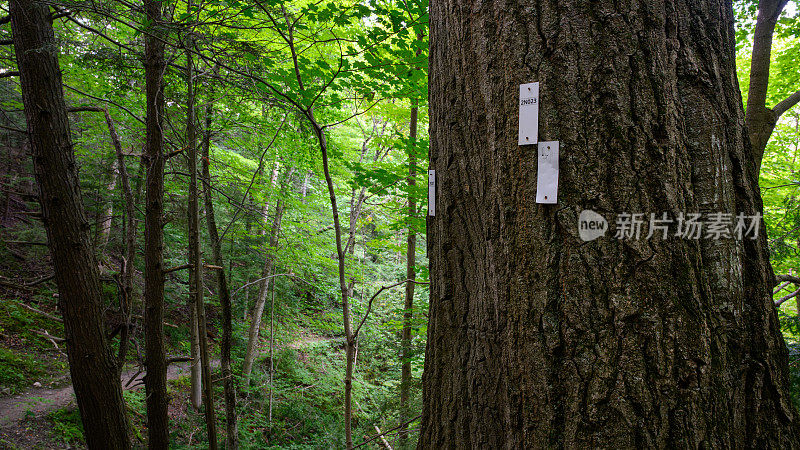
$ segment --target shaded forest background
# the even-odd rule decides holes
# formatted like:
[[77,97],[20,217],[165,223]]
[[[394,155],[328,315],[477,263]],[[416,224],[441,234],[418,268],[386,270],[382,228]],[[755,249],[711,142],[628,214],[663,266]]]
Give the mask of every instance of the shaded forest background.
[[[425,231],[427,171],[427,1],[373,0],[368,2],[211,0],[202,2],[166,1],[162,34],[166,49],[164,134],[166,151],[164,216],[165,324],[168,357],[180,359],[197,354],[199,343],[192,340],[194,309],[187,262],[190,251],[190,166],[187,116],[191,107],[202,153],[198,164],[208,166],[208,180],[200,183],[200,246],[206,266],[202,272],[208,339],[220,434],[225,435],[222,378],[218,369],[223,324],[217,277],[221,271],[230,289],[232,309],[232,370],[237,388],[238,437],[243,448],[339,448],[345,446],[344,397],[349,327],[358,330],[354,352],[352,423],[354,442],[403,449],[416,443],[428,306]],[[113,135],[117,135],[129,180],[136,237],[130,300],[132,319],[124,373],[136,374],[144,359],[143,312],[145,81],[142,65],[144,41],[152,29],[139,4],[121,0],[110,2],[54,2],[55,29],[83,196],[103,283],[104,317],[116,349],[124,318],[118,306],[123,289],[129,209]],[[0,54],[0,227],[0,385],[3,396],[36,395],[38,387],[59,387],[69,382],[45,230],[41,223],[13,46],[1,45]],[[766,148],[760,180],[774,271],[785,279],[774,292],[790,356],[793,401],[800,407],[800,278],[800,160],[800,111],[796,106],[782,115]],[[0,426],[0,443],[10,446],[65,446],[85,443],[80,419],[72,403],[41,414],[30,411],[17,427]],[[800,89],[800,19],[795,2],[789,2],[778,23],[774,37],[767,105],[775,105]],[[208,446],[207,424],[191,370],[186,366],[170,380],[170,441],[175,446]],[[737,1],[737,65],[742,96],[747,99],[757,5],[750,1]],[[338,200],[349,305],[342,305],[335,229],[320,147],[320,129],[325,131],[330,177]],[[135,446],[147,438],[144,388],[124,391]],[[214,242],[205,224],[209,210],[205,195],[215,211],[222,261],[213,262]],[[12,38],[7,25],[0,29],[0,41]],[[343,306],[353,317],[343,322]]]

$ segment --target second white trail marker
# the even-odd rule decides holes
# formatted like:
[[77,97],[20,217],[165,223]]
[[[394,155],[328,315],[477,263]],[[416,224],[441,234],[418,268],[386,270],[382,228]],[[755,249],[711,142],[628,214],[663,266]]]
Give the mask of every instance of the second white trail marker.
[[428,193],[428,216],[435,216],[436,208],[436,181],[435,170],[429,170]]
[[559,169],[559,141],[551,141],[549,142],[538,142],[538,164],[537,191],[536,202],[544,204],[557,204]]
[[519,126],[518,145],[532,145],[538,142],[539,93],[539,82],[520,84],[519,117]]

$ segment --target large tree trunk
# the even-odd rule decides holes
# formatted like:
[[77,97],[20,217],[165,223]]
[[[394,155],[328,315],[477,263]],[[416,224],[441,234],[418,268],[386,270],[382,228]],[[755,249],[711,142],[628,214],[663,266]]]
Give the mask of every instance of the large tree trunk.
[[[423,390],[423,418],[419,448],[629,448],[633,447],[792,448],[799,446],[797,415],[789,400],[787,354],[771,298],[773,280],[763,224],[757,240],[667,238],[616,240],[612,233],[589,243],[578,238],[578,214],[590,208],[614,222],[618,213],[706,213],[757,214],[762,208],[735,72],[733,15],[730,1],[697,0],[605,2],[571,0],[485,1],[444,0],[431,3],[430,100],[431,168],[437,170],[437,216],[428,219],[431,301]],[[540,81],[539,140],[560,140],[561,155],[559,205],[536,205],[537,147],[517,145],[519,84]]]
[[[223,381],[226,417],[226,438],[225,449],[234,450],[239,447],[238,428],[236,410],[236,399],[235,382],[231,368],[232,332],[232,309],[231,296],[225,275],[219,234],[215,216],[211,184],[210,167],[210,144],[211,140],[212,108],[213,91],[208,94],[209,101],[206,106],[205,115],[205,131],[203,140],[202,173],[204,184],[204,196],[207,228],[212,251],[214,265],[220,268],[216,270],[218,298],[222,309],[222,319],[223,335],[220,349],[221,357],[221,374]],[[219,69],[215,67],[215,76]]]
[[146,137],[144,157],[146,168],[145,223],[145,324],[146,352],[145,361],[147,373],[145,377],[148,435],[149,449],[167,449],[169,444],[168,399],[166,381],[165,337],[163,328],[164,310],[163,237],[163,196],[164,184],[163,123],[164,106],[163,77],[165,65],[161,0],[145,0],[144,4],[149,26],[145,41],[145,55],[144,59],[146,90]]
[[84,211],[63,91],[55,38],[46,4],[28,0],[11,0],[10,7],[13,41],[19,69],[23,100],[32,150],[34,169],[39,188],[39,197],[59,294],[59,308],[63,316],[71,378],[82,420],[86,442],[89,448],[129,449],[128,426],[116,360],[105,334],[101,304],[101,289],[97,263],[88,234],[90,228]]

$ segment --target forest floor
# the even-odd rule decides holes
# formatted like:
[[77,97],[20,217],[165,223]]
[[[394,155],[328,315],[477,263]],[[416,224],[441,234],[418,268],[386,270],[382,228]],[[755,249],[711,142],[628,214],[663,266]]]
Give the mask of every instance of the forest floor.
[[[51,431],[54,425],[47,419],[49,415],[60,410],[76,410],[75,399],[72,384],[56,388],[39,388],[0,399],[0,449],[11,448],[70,448],[70,446],[54,442]],[[132,368],[123,372],[121,376],[121,382],[124,390],[137,390],[143,388],[143,378],[146,373],[136,368]],[[167,378],[171,381],[189,373],[189,362],[173,363],[168,368]]]
[[[63,442],[63,430],[60,437],[54,434],[54,415],[71,415],[77,417],[74,393],[67,373],[49,384],[45,378],[43,385],[48,387],[33,388],[8,396],[0,397],[0,449],[35,449],[80,448],[80,444]],[[288,348],[299,350],[324,342],[335,341],[335,338],[319,335],[309,330],[303,329],[289,342],[282,345],[277,344],[275,349]],[[136,367],[132,367],[122,372],[121,381],[124,391],[135,391],[143,389],[143,378],[145,374]],[[168,380],[178,380],[189,375],[190,371],[189,363],[181,362],[169,365],[167,376]],[[170,416],[175,420],[183,420],[186,413],[183,406],[176,404],[186,402],[173,402],[170,408]],[[262,339],[262,353],[267,353],[269,349],[268,340]],[[173,392],[180,397],[184,397],[185,392]],[[218,367],[220,362],[216,359],[211,365]]]
[[[24,393],[3,398],[0,398],[0,436],[6,427],[14,426],[22,419],[26,417],[43,417],[54,411],[74,404],[74,395],[73,388],[71,384],[59,388],[51,389],[34,389]],[[143,387],[143,378],[146,373],[135,368],[122,372],[121,381],[124,390],[131,390]],[[189,372],[189,363],[175,363],[168,367],[167,379],[173,380]]]

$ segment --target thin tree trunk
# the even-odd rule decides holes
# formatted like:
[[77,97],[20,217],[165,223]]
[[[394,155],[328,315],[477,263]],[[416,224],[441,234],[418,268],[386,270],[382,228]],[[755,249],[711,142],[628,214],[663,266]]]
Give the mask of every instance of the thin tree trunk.
[[800,102],[800,90],[790,95],[771,108],[766,105],[767,98],[772,45],[775,28],[782,12],[789,0],[759,0],[758,5],[758,12],[754,34],[754,38],[749,79],[748,97],[745,118],[749,132],[756,169],[760,171],[761,164],[767,144],[781,115]]
[[135,207],[135,202],[131,187],[121,143],[109,111],[103,108],[104,115],[115,151],[117,168],[125,206],[125,235],[124,239],[125,253],[121,274],[122,294],[120,300],[120,309],[124,322],[121,332],[117,359],[120,368],[125,364],[130,335],[131,315],[131,308],[133,292],[133,273],[136,250],[135,243],[136,230]]
[[[793,448],[800,446],[797,413],[790,401],[787,356],[771,294],[773,280],[763,222],[756,239],[719,238],[685,239],[676,236],[679,213],[703,212],[703,222],[713,221],[712,213],[753,216],[763,211],[735,73],[735,37],[731,2],[700,0],[605,2],[534,0],[526,2],[448,0],[430,5],[430,166],[437,171],[436,216],[428,218],[428,251],[431,277],[430,315],[423,381],[423,415],[418,448]],[[536,204],[537,147],[517,145],[519,84],[540,82],[539,140],[561,142],[558,205]],[[627,212],[671,217],[670,236],[646,238],[647,222],[640,238],[617,239]],[[611,232],[586,243],[579,236],[579,215],[588,208],[609,220]]]
[[[343,315],[343,322],[346,340],[346,358],[344,415],[346,447],[349,450],[353,448],[352,431],[352,385],[355,354],[355,339],[353,333],[350,315],[349,292],[345,272],[345,253],[341,237],[342,232],[333,181],[330,174],[327,142],[324,129],[316,121],[311,111],[307,116],[312,123],[321,153],[323,161],[323,170],[330,199],[333,218],[337,252],[337,260]],[[295,61],[296,71],[297,66]]]
[[129,449],[128,424],[119,380],[120,372],[111,347],[106,337],[101,311],[101,289],[97,263],[88,234],[89,226],[83,206],[75,158],[72,148],[67,110],[64,100],[56,43],[47,5],[38,1],[26,0],[11,0],[10,13],[14,47],[20,73],[20,81],[35,174],[39,188],[39,198],[59,293],[59,308],[63,316],[71,378],[83,424],[84,435],[88,448]]
[[272,283],[271,288],[270,315],[270,329],[269,356],[270,360],[269,375],[269,397],[268,414],[269,432],[272,433],[272,411],[273,413],[274,375],[275,368],[274,359],[274,316],[275,294],[275,283]]
[[[260,285],[259,292],[254,305],[249,330],[247,348],[244,359],[242,375],[245,382],[245,386],[249,386],[250,377],[255,359],[258,353],[258,341],[263,312],[269,292],[270,278],[265,278]],[[267,250],[267,254],[262,272],[262,277],[270,277],[274,269],[275,254],[277,247],[283,212],[283,201],[276,192],[276,200],[275,213],[270,230],[269,246]],[[272,173],[271,184],[275,189],[279,171],[277,162]],[[269,219],[268,213],[269,209],[267,200],[262,211],[262,219],[265,225]]]
[[[192,50],[194,46],[191,27],[185,40],[186,61],[187,97],[187,143],[188,167],[190,178],[188,199],[189,268],[190,280],[189,284],[190,296],[196,313],[202,377],[204,412],[210,449],[214,450],[218,448],[210,359],[208,351],[207,326],[204,301],[203,270],[203,264],[200,241],[199,197],[197,157],[197,127],[195,113],[194,67]],[[193,14],[193,0],[188,0],[187,5],[187,14]]]
[[[411,351],[413,308],[415,282],[407,282],[405,286],[405,296],[401,345],[402,354],[401,359],[402,364],[400,391],[400,421],[401,425],[399,436],[401,447],[405,446],[408,440],[407,423],[408,419],[411,415],[409,404],[411,379]],[[412,191],[416,184],[416,148],[418,113],[417,101],[413,99],[410,117],[409,132],[412,148],[408,156],[409,171],[408,182],[410,189],[408,197],[408,220],[406,262],[406,280],[415,280],[416,248],[416,231],[413,224],[413,220],[416,215],[416,199]]]
[[[312,127],[322,156],[323,169],[330,200],[331,210],[333,218],[336,243],[338,272],[343,314],[343,321],[346,340],[346,364],[344,402],[344,416],[346,447],[349,450],[353,448],[352,431],[352,387],[355,337],[352,330],[350,315],[350,308],[345,269],[345,247],[342,242],[342,232],[335,190],[329,167],[328,147],[325,130],[315,118],[312,107],[299,110],[308,120]],[[304,94],[305,90],[294,41],[293,26],[285,9],[282,8],[288,31],[282,35],[291,53],[293,66],[300,94]],[[263,11],[268,15],[273,23],[277,24],[267,9],[262,7]]]
[[[221,345],[221,372],[223,383],[226,417],[226,449],[233,450],[239,448],[238,427],[236,412],[236,397],[235,384],[231,367],[232,335],[232,308],[231,297],[224,270],[216,269],[216,275],[219,300],[222,310],[222,319],[223,333]],[[205,117],[205,131],[203,141],[203,151],[202,166],[204,183],[206,219],[214,266],[224,267],[221,248],[221,243],[215,216],[211,185],[210,166],[210,150],[212,117],[213,109],[211,101],[213,97],[213,90],[208,95],[209,100],[206,106]],[[215,75],[219,69],[215,67]]]
[[775,27],[780,14],[788,0],[760,0],[759,5],[756,26],[754,32],[754,44],[752,53],[746,115],[746,122],[750,132],[750,136],[757,166],[760,167],[764,149],[774,127],[776,119],[766,104],[768,88],[772,41]]
[[200,411],[202,404],[202,364],[200,354],[200,336],[196,304],[192,294],[187,303],[190,313],[190,356],[191,360],[190,371],[190,401],[193,407],[196,411]]
[[310,185],[310,179],[313,172],[311,171],[307,171],[301,186],[301,198],[303,203],[305,203],[308,192]]
[[145,363],[147,372],[144,378],[146,390],[148,445],[150,449],[168,449],[169,443],[168,396],[166,382],[167,369],[163,328],[164,314],[163,235],[163,201],[164,181],[163,126],[164,103],[163,76],[165,69],[163,21],[161,15],[162,2],[158,0],[145,0],[144,5],[149,27],[145,39],[145,54],[144,59],[146,90],[146,137],[144,159],[146,171],[145,218],[145,319]]
[[[4,174],[5,182],[6,186],[10,187],[13,185],[12,168],[12,164],[15,160],[12,156],[11,133],[5,132],[3,141],[6,147],[6,162]],[[4,223],[7,220],[10,214],[11,199],[12,193],[12,189],[7,189],[4,197],[5,199],[3,207],[3,214],[2,219]],[[3,123],[7,126],[11,125],[9,118],[4,115],[3,119]]]
[[[355,337],[353,333],[350,315],[350,307],[345,270],[345,249],[342,243],[342,231],[334,185],[329,166],[328,147],[325,130],[316,120],[312,110],[308,110],[305,115],[311,123],[319,146],[323,162],[323,170],[329,195],[333,219],[337,252],[337,262],[343,314],[343,322],[346,341],[346,368],[344,384],[345,388],[344,416],[346,447],[349,450],[353,449],[352,428],[352,385],[355,354]],[[298,62],[293,40],[293,33],[290,27],[289,32],[289,43],[292,54],[295,71],[299,81],[301,81]],[[300,88],[304,92],[303,82],[299,82]]]
[[97,249],[103,249],[108,243],[111,231],[113,219],[113,195],[116,189],[116,185],[118,177],[119,169],[118,160],[115,158],[112,163],[111,170],[110,179],[106,187],[109,197],[105,203],[105,207],[103,210],[103,215],[99,224],[98,225],[98,230]]
[[[202,273],[200,249],[198,199],[196,172],[196,146],[195,101],[191,47],[191,36],[186,36],[186,53],[187,61],[186,65],[187,93],[187,146],[188,150],[190,179],[188,209],[188,230],[189,242],[188,255],[190,267],[189,272],[189,292],[188,305],[190,309],[190,356],[192,360],[190,368],[190,400],[195,410],[200,411],[203,401],[203,366],[201,354],[201,339],[207,339],[200,331],[199,309],[197,305],[202,305]],[[186,5],[191,9],[191,0]]]

